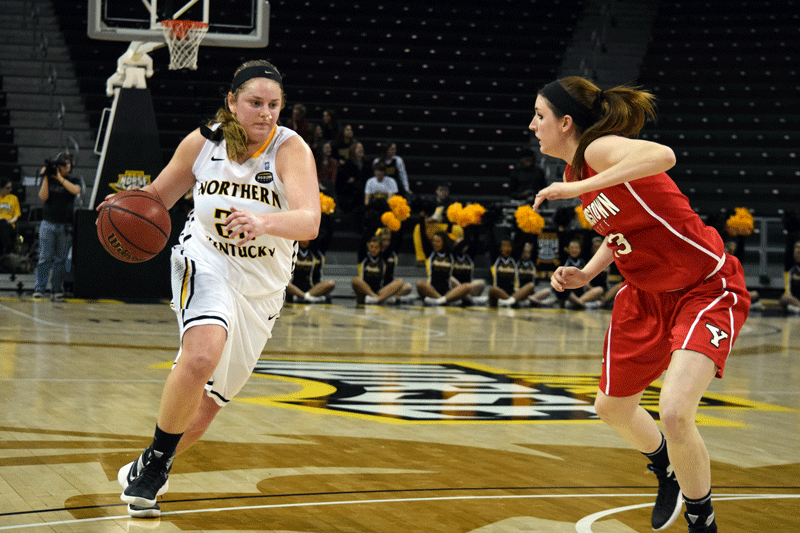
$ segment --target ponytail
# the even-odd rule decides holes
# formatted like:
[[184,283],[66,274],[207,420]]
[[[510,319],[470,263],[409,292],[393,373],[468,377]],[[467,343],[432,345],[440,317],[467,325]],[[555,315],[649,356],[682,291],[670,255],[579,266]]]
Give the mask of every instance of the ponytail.
[[[574,76],[557,80],[574,100],[588,110],[595,122],[583,129],[573,120],[579,135],[579,142],[571,164],[570,174],[566,177],[570,181],[582,180],[585,151],[589,144],[598,138],[609,135],[618,135],[626,137],[637,137],[649,117],[656,120],[655,105],[655,96],[649,92],[641,89],[621,86],[603,91],[591,82],[583,78]],[[558,119],[567,114],[553,106],[551,101],[551,106]]]
[[230,160],[235,161],[242,155],[246,153],[247,149],[248,137],[246,132],[234,115],[228,110],[227,106],[218,110],[216,114],[215,121],[220,123],[220,129],[224,138],[226,141],[227,153]]

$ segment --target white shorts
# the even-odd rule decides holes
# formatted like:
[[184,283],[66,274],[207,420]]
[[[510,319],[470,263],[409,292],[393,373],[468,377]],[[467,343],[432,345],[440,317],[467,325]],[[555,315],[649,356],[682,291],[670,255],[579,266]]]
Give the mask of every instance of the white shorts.
[[[201,261],[185,256],[182,246],[175,246],[172,251],[172,306],[177,315],[181,340],[186,331],[193,326],[208,324],[220,325],[226,329],[227,337],[220,360],[211,378],[205,386],[208,395],[221,406],[226,405],[242,388],[248,380],[264,348],[284,302],[284,294],[260,298],[247,297],[232,288],[224,277]],[[182,354],[179,350],[176,362]]]

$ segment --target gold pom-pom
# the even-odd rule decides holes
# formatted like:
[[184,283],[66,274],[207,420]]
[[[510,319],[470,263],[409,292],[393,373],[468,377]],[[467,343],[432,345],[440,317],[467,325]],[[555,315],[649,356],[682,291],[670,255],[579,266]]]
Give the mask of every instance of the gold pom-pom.
[[589,222],[585,216],[582,206],[580,205],[575,207],[575,215],[582,228],[587,229],[591,229],[592,227],[591,223]]
[[386,211],[381,217],[381,222],[392,231],[399,231],[401,226],[401,222],[395,215],[392,211]]
[[335,202],[332,197],[320,192],[320,203],[321,213],[328,215],[333,214],[336,206]]
[[463,209],[462,203],[456,202],[447,207],[446,214],[448,220],[452,223],[458,224],[461,217],[461,212]]
[[529,205],[520,205],[515,212],[515,216],[518,226],[523,232],[537,234],[541,232],[545,224],[544,218]]
[[401,222],[407,219],[410,215],[411,210],[407,201],[403,196],[396,195],[388,199],[387,203],[392,212],[399,221]]
[[726,230],[728,234],[732,236],[747,235],[752,235],[754,228],[754,220],[752,215],[747,208],[737,207],[734,214],[726,221]]
[[475,203],[465,206],[461,213],[461,220],[459,223],[460,226],[465,227],[471,225],[480,225],[482,220],[481,217],[487,210],[479,204]]

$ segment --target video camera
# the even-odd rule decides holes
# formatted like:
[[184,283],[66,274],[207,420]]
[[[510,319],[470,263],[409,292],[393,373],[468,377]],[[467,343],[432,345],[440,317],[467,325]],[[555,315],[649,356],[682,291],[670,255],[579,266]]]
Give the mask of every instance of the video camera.
[[44,169],[42,172],[42,176],[46,176],[50,177],[55,176],[57,172],[58,164],[59,164],[57,160],[45,159]]

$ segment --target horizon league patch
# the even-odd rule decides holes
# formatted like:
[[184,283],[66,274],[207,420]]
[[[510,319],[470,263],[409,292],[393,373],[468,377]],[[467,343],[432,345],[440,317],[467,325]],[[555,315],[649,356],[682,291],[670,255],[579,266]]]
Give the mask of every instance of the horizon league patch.
[[[401,364],[383,363],[259,360],[253,373],[286,378],[305,387],[302,391],[284,396],[256,399],[256,403],[291,406],[317,411],[354,415],[399,422],[516,422],[575,421],[600,422],[593,405],[598,391],[599,374],[561,374],[505,371],[481,366],[455,363]],[[699,407],[771,411],[795,411],[791,409],[708,392],[701,399]],[[657,420],[660,385],[654,384],[645,390],[640,405]],[[697,423],[701,425],[741,426],[741,424],[698,413]],[[320,390],[331,390],[330,394],[320,394]],[[308,382],[322,384],[318,388]]]
[[275,403],[413,421],[432,421],[599,420],[593,407],[594,395],[570,393],[566,387],[539,383],[533,384],[529,381],[457,364],[401,364],[333,362],[300,362],[261,360],[256,366],[254,373],[314,381],[327,384],[335,388],[334,393],[321,397],[302,397],[282,398]]

